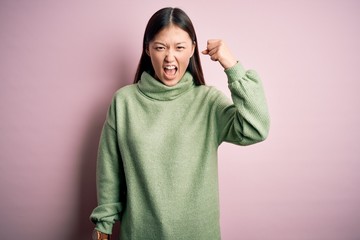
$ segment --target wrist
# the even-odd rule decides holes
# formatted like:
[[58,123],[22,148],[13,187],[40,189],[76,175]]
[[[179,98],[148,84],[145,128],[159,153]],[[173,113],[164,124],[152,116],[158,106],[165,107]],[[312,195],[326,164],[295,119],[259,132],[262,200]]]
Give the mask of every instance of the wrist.
[[99,231],[95,229],[93,230],[92,239],[95,240],[111,240],[111,236],[110,234],[106,234]]
[[238,61],[235,59],[231,59],[227,60],[220,64],[223,66],[224,70],[226,70],[234,66],[235,66]]

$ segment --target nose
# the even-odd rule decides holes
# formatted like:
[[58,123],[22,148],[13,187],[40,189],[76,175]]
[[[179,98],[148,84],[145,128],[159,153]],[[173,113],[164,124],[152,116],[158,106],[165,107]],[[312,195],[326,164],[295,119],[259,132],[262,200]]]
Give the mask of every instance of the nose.
[[168,49],[166,53],[165,60],[167,62],[172,62],[175,58],[175,54],[173,50],[172,49]]

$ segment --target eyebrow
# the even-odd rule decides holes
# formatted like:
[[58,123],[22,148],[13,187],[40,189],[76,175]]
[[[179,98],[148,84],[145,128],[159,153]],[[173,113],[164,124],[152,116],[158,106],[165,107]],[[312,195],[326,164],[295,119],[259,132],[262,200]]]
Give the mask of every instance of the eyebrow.
[[[154,44],[167,45],[167,44],[162,42],[156,41],[152,43]],[[175,44],[177,45],[182,44],[186,44],[186,42],[184,41],[183,42],[179,42]]]

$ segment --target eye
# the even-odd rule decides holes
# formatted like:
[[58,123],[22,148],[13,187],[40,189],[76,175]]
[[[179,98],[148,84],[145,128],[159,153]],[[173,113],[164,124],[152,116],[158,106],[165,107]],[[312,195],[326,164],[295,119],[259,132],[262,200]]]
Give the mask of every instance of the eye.
[[177,46],[178,51],[179,50],[182,50],[186,48],[183,46]]
[[162,46],[157,46],[156,45],[155,50],[160,51],[162,51],[166,48]]

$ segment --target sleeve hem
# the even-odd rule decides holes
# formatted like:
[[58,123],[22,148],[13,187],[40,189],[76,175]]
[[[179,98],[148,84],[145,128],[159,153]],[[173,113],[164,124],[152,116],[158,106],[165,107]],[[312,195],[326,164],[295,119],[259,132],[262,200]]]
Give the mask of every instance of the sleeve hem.
[[113,224],[108,222],[97,222],[96,225],[95,230],[97,230],[103,233],[108,234],[112,234],[112,232]]
[[234,66],[223,71],[226,73],[226,74],[228,78],[228,82],[229,84],[233,82],[241,80],[243,76],[244,76],[246,72],[245,68],[240,64],[242,63],[237,62]]

